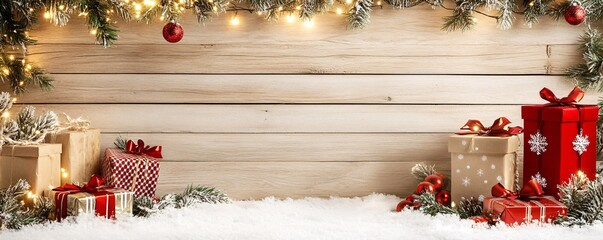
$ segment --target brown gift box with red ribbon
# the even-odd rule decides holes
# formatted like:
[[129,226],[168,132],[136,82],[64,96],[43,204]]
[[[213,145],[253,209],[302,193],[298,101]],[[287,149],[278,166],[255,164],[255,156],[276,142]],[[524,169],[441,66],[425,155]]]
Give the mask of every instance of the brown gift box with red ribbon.
[[138,140],[138,144],[134,144],[130,139],[126,145],[126,149],[122,150],[114,148],[110,148],[106,149],[104,158],[102,162],[102,167],[103,177],[107,180],[107,184],[118,188],[122,188],[134,192],[136,197],[155,197],[157,183],[160,168],[159,159],[162,158],[161,151],[161,146],[155,146],[153,147],[145,146],[143,140]]
[[494,197],[485,198],[484,203],[484,212],[489,212],[499,216],[499,219],[509,225],[527,223],[534,221],[545,222],[553,222],[557,217],[567,215],[567,207],[561,203],[557,201],[554,197],[543,195],[542,187],[535,180],[531,180],[518,192],[513,192],[504,188],[502,185],[498,184],[492,188],[492,194]]
[[594,105],[576,105],[583,97],[585,93],[576,87],[567,97],[557,98],[551,90],[545,88],[540,91],[541,97],[551,103],[546,104],[529,106],[522,106],[522,117],[524,121],[524,170],[523,179],[528,180],[538,173],[549,182],[543,191],[548,195],[558,197],[557,185],[567,181],[571,175],[581,171],[592,180],[596,173],[596,122],[598,118],[598,107]]
[[513,188],[515,181],[517,153],[520,147],[520,140],[517,134],[521,134],[521,127],[511,127],[511,123],[508,119],[501,117],[494,122],[489,128],[484,126],[477,120],[470,120],[460,129],[465,131],[449,136],[448,149],[451,154],[451,194],[453,203],[458,203],[465,198],[473,198],[482,199],[490,195],[490,191],[492,184],[499,182],[508,188]]
[[103,178],[97,175],[93,175],[90,179],[88,183],[81,187],[73,184],[68,184],[46,191],[46,194],[52,202],[55,208],[51,214],[50,218],[54,220],[60,221],[68,216],[76,216],[84,214],[92,214],[110,219],[132,216],[133,210],[133,201],[134,197],[133,192],[128,191],[123,189],[106,186]]

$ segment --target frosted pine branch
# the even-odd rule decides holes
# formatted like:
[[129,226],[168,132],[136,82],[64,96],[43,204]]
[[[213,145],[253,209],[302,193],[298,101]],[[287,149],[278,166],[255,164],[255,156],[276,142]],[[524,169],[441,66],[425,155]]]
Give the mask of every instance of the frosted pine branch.
[[367,25],[370,21],[370,13],[372,10],[373,0],[357,0],[352,8],[348,11],[348,23],[351,28],[362,28]]

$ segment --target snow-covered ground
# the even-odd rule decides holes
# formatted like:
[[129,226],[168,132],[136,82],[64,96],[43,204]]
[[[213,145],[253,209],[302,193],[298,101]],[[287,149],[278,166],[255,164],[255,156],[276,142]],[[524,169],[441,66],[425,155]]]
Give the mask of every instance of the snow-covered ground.
[[26,240],[37,239],[52,240],[85,239],[89,240],[98,239],[116,240],[121,239],[161,240],[173,239],[305,239],[442,239],[517,240],[521,239],[540,240],[562,239],[599,240],[603,239],[603,224],[580,228],[567,228],[558,226],[533,224],[525,226],[509,227],[503,225],[493,228],[475,226],[470,220],[460,220],[453,216],[444,216],[430,217],[417,212],[394,213],[392,209],[400,199],[396,197],[376,194],[361,198],[338,198],[324,199],[310,198],[299,200],[277,200],[269,198],[262,201],[244,201],[215,205],[207,204],[185,209],[170,209],[149,218],[131,218],[112,221],[91,217],[81,217],[75,222],[57,223],[28,227],[20,231],[5,231],[0,234],[1,240]]

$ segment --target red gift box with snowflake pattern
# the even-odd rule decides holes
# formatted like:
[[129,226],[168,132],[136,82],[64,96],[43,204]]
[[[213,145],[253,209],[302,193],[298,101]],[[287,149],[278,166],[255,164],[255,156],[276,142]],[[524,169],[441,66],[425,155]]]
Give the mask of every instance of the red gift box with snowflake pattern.
[[547,180],[547,185],[544,189],[545,194],[558,197],[557,185],[567,181],[572,175],[582,171],[589,179],[594,179],[596,172],[596,124],[598,117],[598,107],[594,105],[585,105],[577,104],[585,94],[580,89],[576,88],[566,97],[558,98],[549,89],[545,88],[540,93],[541,97],[550,103],[540,105],[522,106],[522,117],[524,121],[524,165],[523,178],[526,182],[538,173]]
[[123,150],[114,148],[107,148],[104,157],[102,164],[102,170],[103,176],[106,180],[108,185],[129,190],[133,192],[135,197],[142,197],[144,196],[154,198],[160,169],[159,163],[159,159],[143,154],[138,154],[128,153]]

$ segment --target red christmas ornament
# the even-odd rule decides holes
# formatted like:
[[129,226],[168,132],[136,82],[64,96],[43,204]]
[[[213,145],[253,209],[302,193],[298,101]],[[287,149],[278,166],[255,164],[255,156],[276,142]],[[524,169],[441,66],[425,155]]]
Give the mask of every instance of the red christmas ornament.
[[409,195],[405,200],[412,202],[414,202],[414,195]]
[[451,201],[450,194],[449,192],[445,190],[441,190],[441,191],[437,193],[435,197],[437,202],[441,204],[442,205],[446,206],[450,206]]
[[415,194],[419,195],[425,192],[432,193],[434,193],[436,190],[434,184],[433,184],[429,182],[424,182],[426,181],[419,183],[415,192]]
[[400,212],[404,209],[409,206],[412,206],[413,204],[413,203],[407,200],[401,200],[403,201],[399,202],[396,208],[397,213],[398,212]]
[[584,8],[575,2],[572,2],[569,7],[568,6],[565,10],[564,17],[567,22],[572,25],[578,25],[582,23],[585,19],[586,15]]
[[434,174],[427,176],[424,180],[425,182],[429,182],[433,184],[435,188],[436,191],[442,189],[445,185],[446,178],[443,175],[439,174]]
[[184,32],[182,26],[178,23],[172,20],[163,27],[163,36],[165,40],[171,43],[175,43],[180,41],[183,37]]

